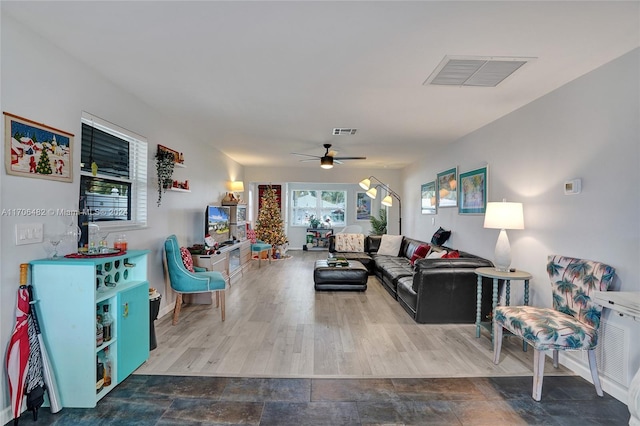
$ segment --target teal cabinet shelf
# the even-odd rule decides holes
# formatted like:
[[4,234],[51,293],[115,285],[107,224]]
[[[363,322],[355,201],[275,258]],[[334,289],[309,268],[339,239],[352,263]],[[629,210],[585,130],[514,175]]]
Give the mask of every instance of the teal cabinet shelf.
[[[90,408],[149,358],[149,313],[147,267],[148,250],[130,250],[123,255],[99,258],[73,259],[44,259],[31,261],[31,279],[37,304],[43,337],[47,346],[58,385],[62,407]],[[105,348],[109,348],[112,365],[111,384],[97,390],[97,358],[103,354]],[[103,305],[108,305],[113,320],[111,340],[98,344],[96,337],[97,315],[103,312]]]

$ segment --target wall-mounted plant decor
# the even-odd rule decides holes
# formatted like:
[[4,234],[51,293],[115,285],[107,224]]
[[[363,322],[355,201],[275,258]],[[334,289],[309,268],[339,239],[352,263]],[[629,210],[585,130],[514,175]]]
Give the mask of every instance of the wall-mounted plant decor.
[[157,205],[160,206],[163,192],[172,185],[172,177],[175,164],[175,157],[173,152],[165,149],[159,145],[156,155],[156,167],[158,179],[158,196]]

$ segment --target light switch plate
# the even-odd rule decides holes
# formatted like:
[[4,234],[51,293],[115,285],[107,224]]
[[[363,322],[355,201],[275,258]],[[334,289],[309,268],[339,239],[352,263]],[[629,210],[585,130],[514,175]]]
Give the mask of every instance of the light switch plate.
[[21,245],[42,243],[44,239],[43,230],[43,223],[29,223],[25,224],[16,224],[15,231],[16,241],[16,245]]

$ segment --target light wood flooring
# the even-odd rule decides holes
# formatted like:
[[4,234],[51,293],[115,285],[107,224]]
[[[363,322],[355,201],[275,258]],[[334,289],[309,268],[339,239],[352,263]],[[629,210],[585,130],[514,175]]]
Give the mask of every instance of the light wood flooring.
[[[155,322],[158,347],[150,353],[150,359],[137,370],[135,374],[216,376],[227,377],[325,378],[406,378],[532,376],[533,350],[523,352],[521,341],[515,338],[505,338],[499,366],[492,363],[492,347],[487,330],[479,338],[475,338],[475,324],[455,324],[431,325],[417,324],[385,290],[374,276],[369,277],[367,292],[315,292],[313,284],[313,261],[327,256],[327,252],[290,251],[291,259],[275,261],[270,264],[263,261],[259,269],[256,260],[240,279],[234,281],[226,294],[226,321],[221,322],[219,310],[211,305],[184,305],[177,326],[171,326],[171,314],[165,315]],[[548,359],[544,375],[574,375],[564,367],[555,370]]]

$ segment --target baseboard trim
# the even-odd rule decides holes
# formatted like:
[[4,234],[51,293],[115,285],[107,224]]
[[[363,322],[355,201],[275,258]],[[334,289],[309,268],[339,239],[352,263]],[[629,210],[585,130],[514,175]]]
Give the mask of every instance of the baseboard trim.
[[[593,383],[590,370],[588,366],[581,363],[572,357],[570,357],[560,351],[559,358],[559,363],[591,383]],[[609,394],[621,402],[622,402],[628,406],[628,388],[625,387],[605,377],[599,376],[603,390],[603,391]]]

